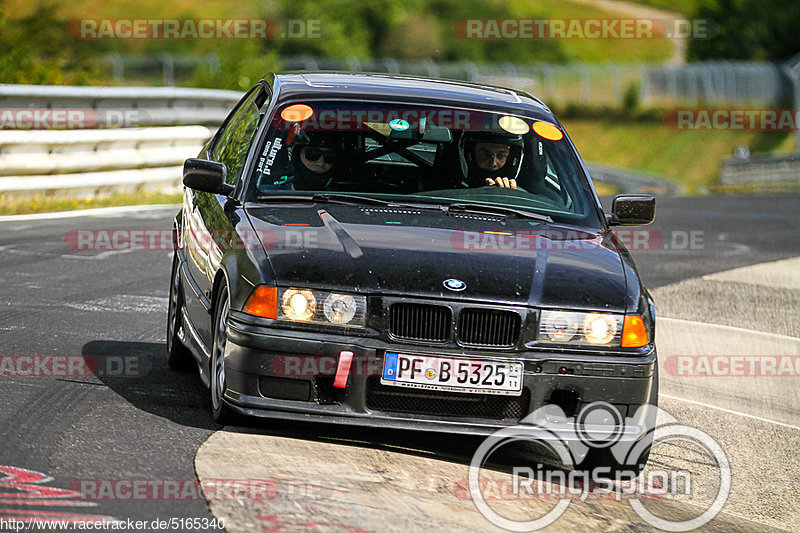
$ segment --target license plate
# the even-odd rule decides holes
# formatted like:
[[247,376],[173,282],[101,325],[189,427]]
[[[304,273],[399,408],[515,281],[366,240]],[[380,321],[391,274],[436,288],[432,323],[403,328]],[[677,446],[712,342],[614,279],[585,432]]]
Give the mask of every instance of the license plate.
[[478,393],[520,396],[522,389],[523,363],[496,362],[477,359],[433,357],[386,352],[384,360],[381,384],[424,389],[441,390],[468,393]]

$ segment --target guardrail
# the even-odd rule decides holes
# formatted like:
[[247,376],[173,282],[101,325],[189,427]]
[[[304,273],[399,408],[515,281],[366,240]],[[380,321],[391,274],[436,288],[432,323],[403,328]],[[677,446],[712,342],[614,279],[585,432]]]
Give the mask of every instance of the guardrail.
[[684,194],[686,189],[685,185],[677,181],[662,175],[649,174],[629,169],[623,169],[586,161],[586,165],[593,182],[610,185],[617,189],[618,193],[643,193],[661,196],[678,196]]
[[121,190],[161,189],[165,193],[179,190],[182,166],[185,159],[196,155],[212,133],[208,127],[191,126],[57,131],[0,131],[0,193],[7,197],[29,196],[34,193],[69,196],[94,195]]
[[772,187],[784,188],[788,187],[795,188],[800,187],[800,154],[795,153],[786,155],[766,154],[756,154],[746,157],[733,157],[724,159],[721,163],[720,170],[720,187],[753,187],[761,189]]
[[198,124],[218,126],[243,94],[236,91],[167,87],[94,87],[15,85],[0,84],[0,109],[67,109],[77,111],[91,111],[95,113],[98,127],[191,125]]
[[[181,168],[184,160],[197,154],[212,132],[224,119],[242,94],[234,91],[166,87],[97,87],[10,85],[0,84],[0,127],[17,127],[0,131],[0,195],[7,197],[29,197],[36,193],[67,196],[89,196],[121,190],[160,189],[165,192],[180,190]],[[55,130],[50,127],[93,128]]]

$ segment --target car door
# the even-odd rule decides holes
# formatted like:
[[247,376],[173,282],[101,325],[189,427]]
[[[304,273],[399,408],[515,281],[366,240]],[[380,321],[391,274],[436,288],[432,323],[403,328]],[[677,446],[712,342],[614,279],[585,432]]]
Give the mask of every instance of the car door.
[[[184,198],[184,214],[187,248],[187,268],[195,299],[187,298],[186,304],[198,334],[207,347],[211,344],[211,293],[214,277],[225,249],[231,243],[237,218],[236,209],[239,202],[228,196],[187,189]],[[226,183],[236,186],[241,179],[245,163],[263,111],[269,103],[270,95],[267,87],[259,85],[249,92],[226,119],[208,149],[199,157],[224,163],[227,169]]]

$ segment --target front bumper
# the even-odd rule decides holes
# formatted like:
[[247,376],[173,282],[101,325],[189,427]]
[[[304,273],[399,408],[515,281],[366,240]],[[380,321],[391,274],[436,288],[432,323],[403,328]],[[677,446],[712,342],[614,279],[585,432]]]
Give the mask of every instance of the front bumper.
[[[575,417],[583,406],[596,402],[606,402],[614,406],[625,423],[618,440],[636,442],[647,433],[648,423],[636,410],[642,405],[655,402],[656,351],[639,356],[531,351],[500,352],[449,348],[390,342],[374,337],[305,331],[251,324],[234,314],[228,321],[225,366],[227,389],[223,399],[235,410],[248,416],[398,429],[474,435],[486,435],[520,422],[523,417],[545,406],[557,405],[556,416],[548,416],[545,422],[550,433],[569,441],[575,433]],[[467,357],[498,361],[520,361],[524,363],[523,395],[518,397],[435,392],[379,385],[384,353],[388,351],[432,356]],[[332,387],[339,355],[343,350],[354,353],[353,362],[345,389]],[[403,405],[377,400],[388,395],[396,398],[413,398]],[[465,408],[459,401],[476,400]],[[429,411],[425,404],[438,406]]]

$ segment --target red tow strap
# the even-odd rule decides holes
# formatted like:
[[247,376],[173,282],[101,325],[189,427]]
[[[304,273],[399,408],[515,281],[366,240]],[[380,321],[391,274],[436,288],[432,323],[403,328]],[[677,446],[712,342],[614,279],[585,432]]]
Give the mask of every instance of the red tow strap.
[[345,389],[348,380],[351,363],[354,354],[350,351],[341,351],[339,357],[337,369],[333,386],[339,388]]

